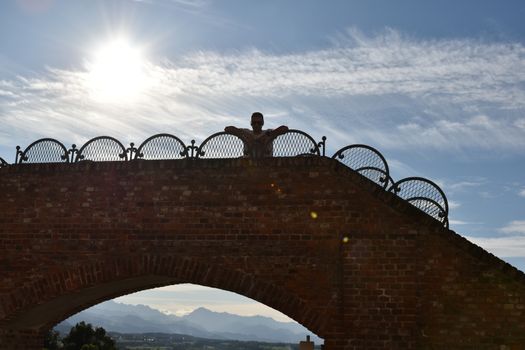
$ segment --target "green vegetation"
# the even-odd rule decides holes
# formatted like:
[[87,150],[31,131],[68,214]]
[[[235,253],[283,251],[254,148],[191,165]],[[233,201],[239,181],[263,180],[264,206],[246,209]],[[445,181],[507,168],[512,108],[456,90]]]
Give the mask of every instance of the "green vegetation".
[[61,340],[57,331],[50,330],[45,339],[44,349],[51,350],[56,350],[60,349],[65,350],[117,350],[114,340],[106,334],[106,331],[100,327],[94,328],[90,323],[80,322],[70,329],[70,333]]
[[44,349],[47,350],[52,350],[61,349],[62,347],[62,343],[58,332],[53,330],[50,330],[46,335],[44,342]]

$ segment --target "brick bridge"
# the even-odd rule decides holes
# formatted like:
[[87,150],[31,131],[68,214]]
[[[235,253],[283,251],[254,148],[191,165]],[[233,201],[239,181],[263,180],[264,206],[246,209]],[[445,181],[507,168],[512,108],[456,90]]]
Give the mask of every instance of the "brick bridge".
[[0,347],[4,349],[41,349],[43,334],[56,323],[79,311],[111,298],[146,289],[180,283],[192,283],[229,290],[257,300],[293,318],[324,339],[326,349],[525,349],[525,275],[446,228],[440,222],[333,159],[322,157],[296,157],[259,159],[196,159],[120,162],[81,162],[73,164],[25,164],[0,168]]

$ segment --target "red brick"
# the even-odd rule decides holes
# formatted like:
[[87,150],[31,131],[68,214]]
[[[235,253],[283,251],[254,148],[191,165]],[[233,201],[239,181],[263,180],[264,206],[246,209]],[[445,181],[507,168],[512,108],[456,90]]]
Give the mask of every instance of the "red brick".
[[[245,159],[158,161],[25,165],[0,168],[0,349],[39,349],[44,331],[71,314],[101,301],[131,292],[174,283],[196,283],[229,290],[254,298],[292,317],[326,340],[325,349],[416,349],[429,348],[502,349],[525,349],[525,275],[452,232],[391,193],[387,193],[334,160],[320,157],[298,157],[252,161]],[[59,310],[50,308],[58,299],[63,307]]]

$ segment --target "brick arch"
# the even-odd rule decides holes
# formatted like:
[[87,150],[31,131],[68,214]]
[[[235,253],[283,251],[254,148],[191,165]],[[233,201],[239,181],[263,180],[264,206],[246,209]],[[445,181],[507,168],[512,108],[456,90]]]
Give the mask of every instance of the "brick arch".
[[[15,300],[22,298],[27,301],[25,306],[12,310],[12,316],[7,318],[12,329],[34,329],[41,333],[46,331],[61,321],[85,309],[97,304],[120,296],[153,288],[176,284],[189,283],[222,289],[248,297],[275,309],[300,323],[314,333],[323,338],[326,324],[322,321],[328,315],[322,315],[307,303],[296,296],[294,292],[241,270],[218,266],[194,259],[169,255],[145,255],[132,257],[92,259],[88,262],[79,264],[73,268],[58,270],[44,275],[30,286],[25,286],[12,292],[11,298]],[[44,299],[40,297],[40,305],[31,305],[30,295],[36,295],[43,285],[50,285],[44,281],[52,281],[58,287]],[[77,281],[69,281],[70,276],[76,276]]]

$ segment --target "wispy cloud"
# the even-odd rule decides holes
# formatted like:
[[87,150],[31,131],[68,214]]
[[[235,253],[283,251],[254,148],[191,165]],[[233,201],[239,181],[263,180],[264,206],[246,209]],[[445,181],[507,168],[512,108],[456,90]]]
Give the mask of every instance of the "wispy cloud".
[[[483,177],[467,177],[469,178],[453,179],[438,179],[435,181],[442,189],[448,196],[462,194],[466,192],[470,192],[474,190],[474,189],[485,188],[488,183],[487,179]],[[456,202],[452,200],[449,200],[449,206],[452,210],[460,206],[460,203]]]
[[211,9],[213,4],[214,0],[128,0],[130,1],[153,7],[161,8],[166,11],[179,12],[183,12],[190,15],[205,21],[205,23],[218,27],[229,27],[236,28],[240,30],[252,30],[253,28],[246,26],[242,26],[226,17],[218,14]]
[[462,191],[467,190],[474,187],[478,187],[483,185],[486,184],[487,180],[483,178],[474,178],[476,179],[472,179],[463,181],[448,183],[445,185],[449,191]]
[[504,257],[525,257],[525,236],[516,236],[493,238],[473,237],[467,236],[466,238],[474,243],[478,245],[497,256]]
[[499,229],[500,232],[508,234],[524,234],[525,236],[525,220],[514,220],[516,221],[512,221],[505,226]]
[[460,203],[454,200],[448,200],[448,203],[449,209],[455,209],[460,207],[461,205]]
[[86,72],[52,69],[39,76],[26,76],[0,82],[0,119],[13,140],[29,142],[39,136],[54,136],[69,142],[78,142],[99,134],[101,130],[127,141],[136,141],[158,131],[172,132],[187,138],[198,138],[222,129],[227,124],[248,125],[247,117],[254,109],[282,117],[274,122],[310,131],[311,127],[316,137],[327,134],[332,145],[344,145],[355,142],[368,143],[380,149],[436,149],[450,151],[461,149],[475,149],[521,151],[525,150],[525,130],[523,116],[525,109],[525,47],[519,43],[497,44],[471,40],[414,40],[391,30],[375,37],[366,37],[354,30],[334,40],[334,46],[315,51],[278,55],[256,49],[228,53],[198,52],[160,64],[147,64],[146,73],[154,83],[134,104],[102,104],[91,99],[84,83]]
[[211,0],[167,0],[173,3],[187,6],[194,7],[200,7],[209,6],[211,2]]
[[519,194],[519,196],[525,197],[525,188],[524,188],[520,190],[518,194]]
[[504,194],[500,192],[483,191],[479,191],[478,194],[481,198],[488,199],[493,199],[498,198],[503,196]]
[[460,225],[483,225],[483,223],[481,222],[471,222],[462,220],[452,219],[448,221],[451,226]]
[[449,220],[449,224],[452,225],[467,225],[471,223],[465,221],[459,220]]
[[[362,38],[357,31],[350,31],[347,36],[352,40],[328,49],[304,53],[277,56],[255,50],[233,55],[223,55],[207,52],[198,53],[186,59],[187,68],[178,71],[204,92],[218,92],[262,96],[289,96],[295,94],[322,96],[347,95],[358,96],[400,94],[420,98],[432,97],[434,102],[486,102],[502,104],[507,108],[525,106],[522,98],[525,93],[519,84],[525,81],[525,73],[517,70],[525,67],[525,48],[521,45],[484,44],[467,40],[461,41],[414,41],[403,37],[394,31],[389,31],[384,35],[373,38]],[[464,123],[476,127],[490,127],[489,118],[477,117]],[[211,74],[196,76],[195,71]]]
[[211,3],[211,0],[133,0],[131,1],[143,3],[160,5],[165,4],[170,4],[179,5],[197,8],[201,8],[207,6]]

